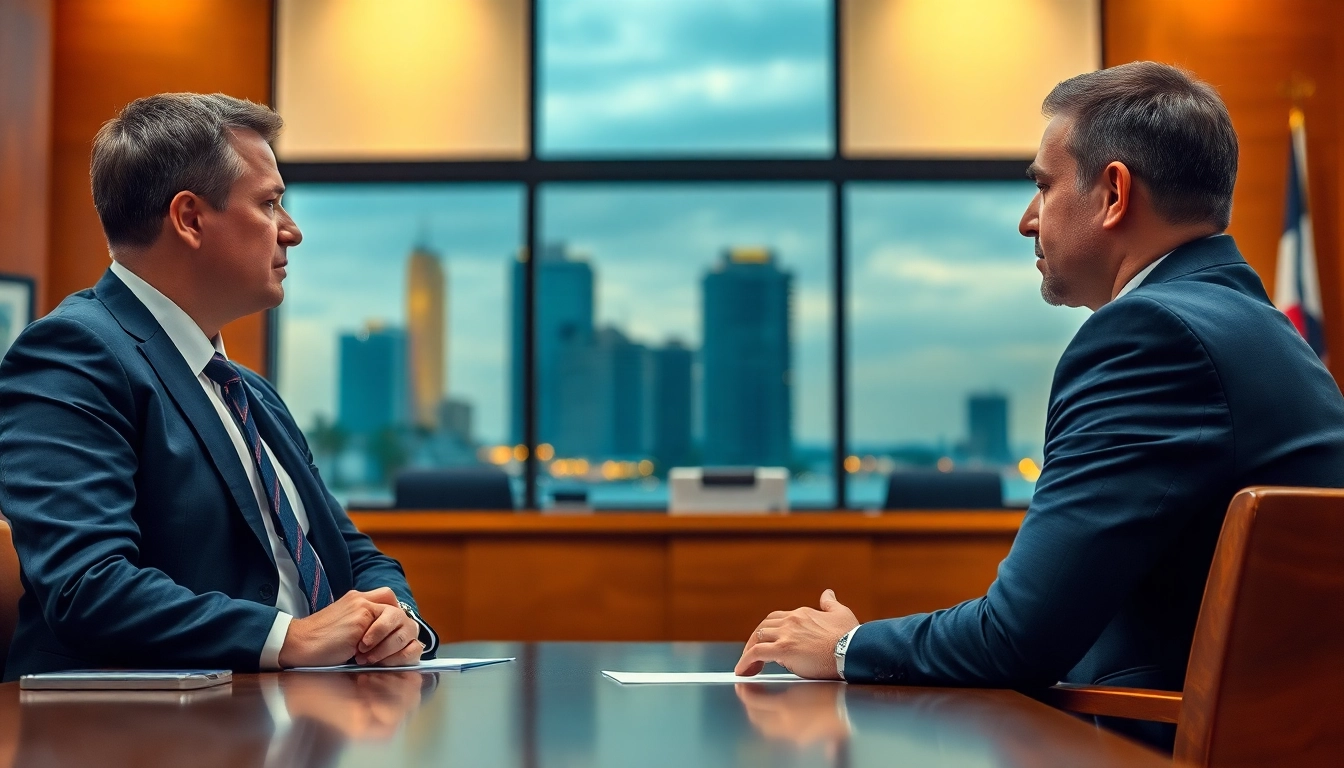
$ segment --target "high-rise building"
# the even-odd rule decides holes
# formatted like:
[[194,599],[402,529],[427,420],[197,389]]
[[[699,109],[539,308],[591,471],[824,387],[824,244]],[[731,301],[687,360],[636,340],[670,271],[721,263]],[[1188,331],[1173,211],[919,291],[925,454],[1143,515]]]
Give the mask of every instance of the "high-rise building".
[[445,308],[446,276],[439,257],[421,244],[412,250],[407,263],[407,353],[408,408],[411,425],[434,432],[439,426],[439,406],[445,394],[446,324]]
[[652,403],[651,424],[652,456],[657,469],[661,474],[673,467],[689,465],[692,459],[692,432],[693,352],[682,343],[674,340],[661,347],[651,351],[652,363],[651,399]]
[[[538,442],[556,444],[562,412],[569,406],[560,394],[561,361],[592,345],[594,334],[594,273],[590,262],[571,254],[563,243],[547,245],[542,251],[536,265],[535,366],[537,429]],[[524,390],[523,369],[523,324],[525,304],[524,290],[527,264],[521,259],[513,264],[511,315],[512,352],[511,357],[511,434],[514,442],[522,442]]]
[[992,392],[970,394],[967,399],[968,427],[968,438],[966,451],[969,458],[993,462],[1007,462],[1011,460],[1008,439],[1008,398],[1004,394]]
[[401,329],[370,321],[362,332],[342,334],[339,340],[338,422],[347,432],[358,435],[370,435],[389,427],[401,426],[406,420],[406,335]]
[[551,442],[560,455],[586,457],[592,459],[611,457],[639,458],[647,454],[649,439],[649,361],[646,347],[630,340],[615,327],[599,329],[591,341],[563,345],[554,380],[556,411],[551,435],[544,442]]
[[780,268],[772,251],[761,247],[728,248],[721,261],[703,278],[703,463],[707,465],[788,465],[791,458],[791,323],[790,314],[792,274]]
[[456,437],[464,444],[473,445],[473,405],[468,401],[448,398],[442,401],[440,405],[440,427],[442,432]]

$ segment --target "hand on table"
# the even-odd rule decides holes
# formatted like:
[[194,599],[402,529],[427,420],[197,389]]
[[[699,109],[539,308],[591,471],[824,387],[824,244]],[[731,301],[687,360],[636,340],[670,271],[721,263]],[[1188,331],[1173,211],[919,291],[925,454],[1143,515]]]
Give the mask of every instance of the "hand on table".
[[837,601],[833,590],[827,589],[821,594],[820,610],[804,607],[791,611],[777,611],[770,614],[750,636],[735,670],[737,675],[754,675],[760,672],[766,662],[774,661],[800,677],[819,679],[839,679],[834,656],[835,645],[842,636],[859,624],[852,611]]
[[394,593],[386,587],[365,592],[349,591],[329,606],[308,617],[292,620],[279,656],[281,667],[336,665],[346,663],[353,657],[358,664],[389,666],[417,665],[423,649],[418,640],[419,626],[400,606]]

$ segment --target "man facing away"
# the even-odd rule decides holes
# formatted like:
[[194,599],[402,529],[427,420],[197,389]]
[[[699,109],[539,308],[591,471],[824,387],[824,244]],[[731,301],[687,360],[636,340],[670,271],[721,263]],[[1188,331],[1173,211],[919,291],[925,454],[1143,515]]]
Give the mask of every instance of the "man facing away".
[[412,665],[435,652],[437,638],[417,616],[403,571],[350,522],[317,473],[305,439],[276,391],[260,376],[228,361],[220,331],[226,323],[281,303],[287,248],[301,243],[301,232],[281,204],[284,186],[270,145],[283,121],[266,107],[222,95],[164,94],[134,101],[101,129],[94,141],[91,168],[93,195],[114,262],[95,287],[75,294],[23,332],[0,364],[0,507],[11,522],[25,588],[4,679],[32,673],[94,667],[270,669],[355,662],[374,665]]
[[[1225,107],[1213,88],[1170,66],[1142,61],[1078,76],[1059,84],[1043,102],[1048,124],[1029,174],[1039,188],[1021,220],[1020,233],[1033,239],[1047,303],[1093,309],[1057,364],[1050,397],[1042,474],[1014,545],[985,596],[935,613],[862,623],[826,589],[819,608],[773,613],[751,634],[736,672],[755,675],[766,661],[777,661],[802,676],[888,684],[1038,687],[1060,682],[1181,690],[1206,578],[1227,506],[1235,492],[1250,485],[1344,487],[1344,399],[1329,373],[1267,296],[1260,281],[1226,233],[1237,166],[1237,139]],[[1174,730],[1141,734],[1168,744]]]

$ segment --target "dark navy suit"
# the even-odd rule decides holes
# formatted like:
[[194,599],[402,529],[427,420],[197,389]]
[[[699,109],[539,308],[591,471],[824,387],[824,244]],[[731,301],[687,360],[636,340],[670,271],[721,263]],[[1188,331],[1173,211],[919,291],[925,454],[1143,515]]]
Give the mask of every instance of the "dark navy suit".
[[1344,488],[1344,400],[1334,380],[1286,318],[1272,306],[1256,273],[1245,263],[1229,235],[1190,242],[1172,252],[1137,289],[1099,309],[1084,323],[1058,363],[1050,396],[1043,470],[1023,524],[987,595],[945,610],[861,625],[846,652],[845,677],[860,682],[1031,688],[1062,681],[1178,690],[1182,687],[1193,631],[1213,552],[1229,501],[1239,489],[1258,484]]
[[[4,679],[37,672],[109,666],[152,668],[217,667],[254,671],[276,616],[278,573],[254,491],[222,422],[179,351],[148,310],[110,271],[94,288],[73,295],[23,332],[0,363],[0,509],[11,520],[25,588]],[[325,569],[333,595],[387,586],[403,601],[414,604],[401,567],[358,532],[320,479],[303,436],[273,387],[257,374],[242,370],[259,433],[293,481],[307,511],[310,540]]]

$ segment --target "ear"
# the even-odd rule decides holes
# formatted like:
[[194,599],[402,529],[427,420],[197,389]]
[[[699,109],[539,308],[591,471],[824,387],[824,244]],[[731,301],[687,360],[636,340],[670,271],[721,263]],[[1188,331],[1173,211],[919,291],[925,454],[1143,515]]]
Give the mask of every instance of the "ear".
[[168,214],[168,230],[191,248],[196,249],[200,247],[203,240],[202,215],[208,207],[204,199],[189,191],[183,191],[176,194],[170,203]]
[[1114,229],[1123,221],[1128,211],[1131,198],[1133,178],[1125,163],[1113,161],[1102,170],[1102,183],[1105,196],[1105,204],[1102,225],[1103,229]]

